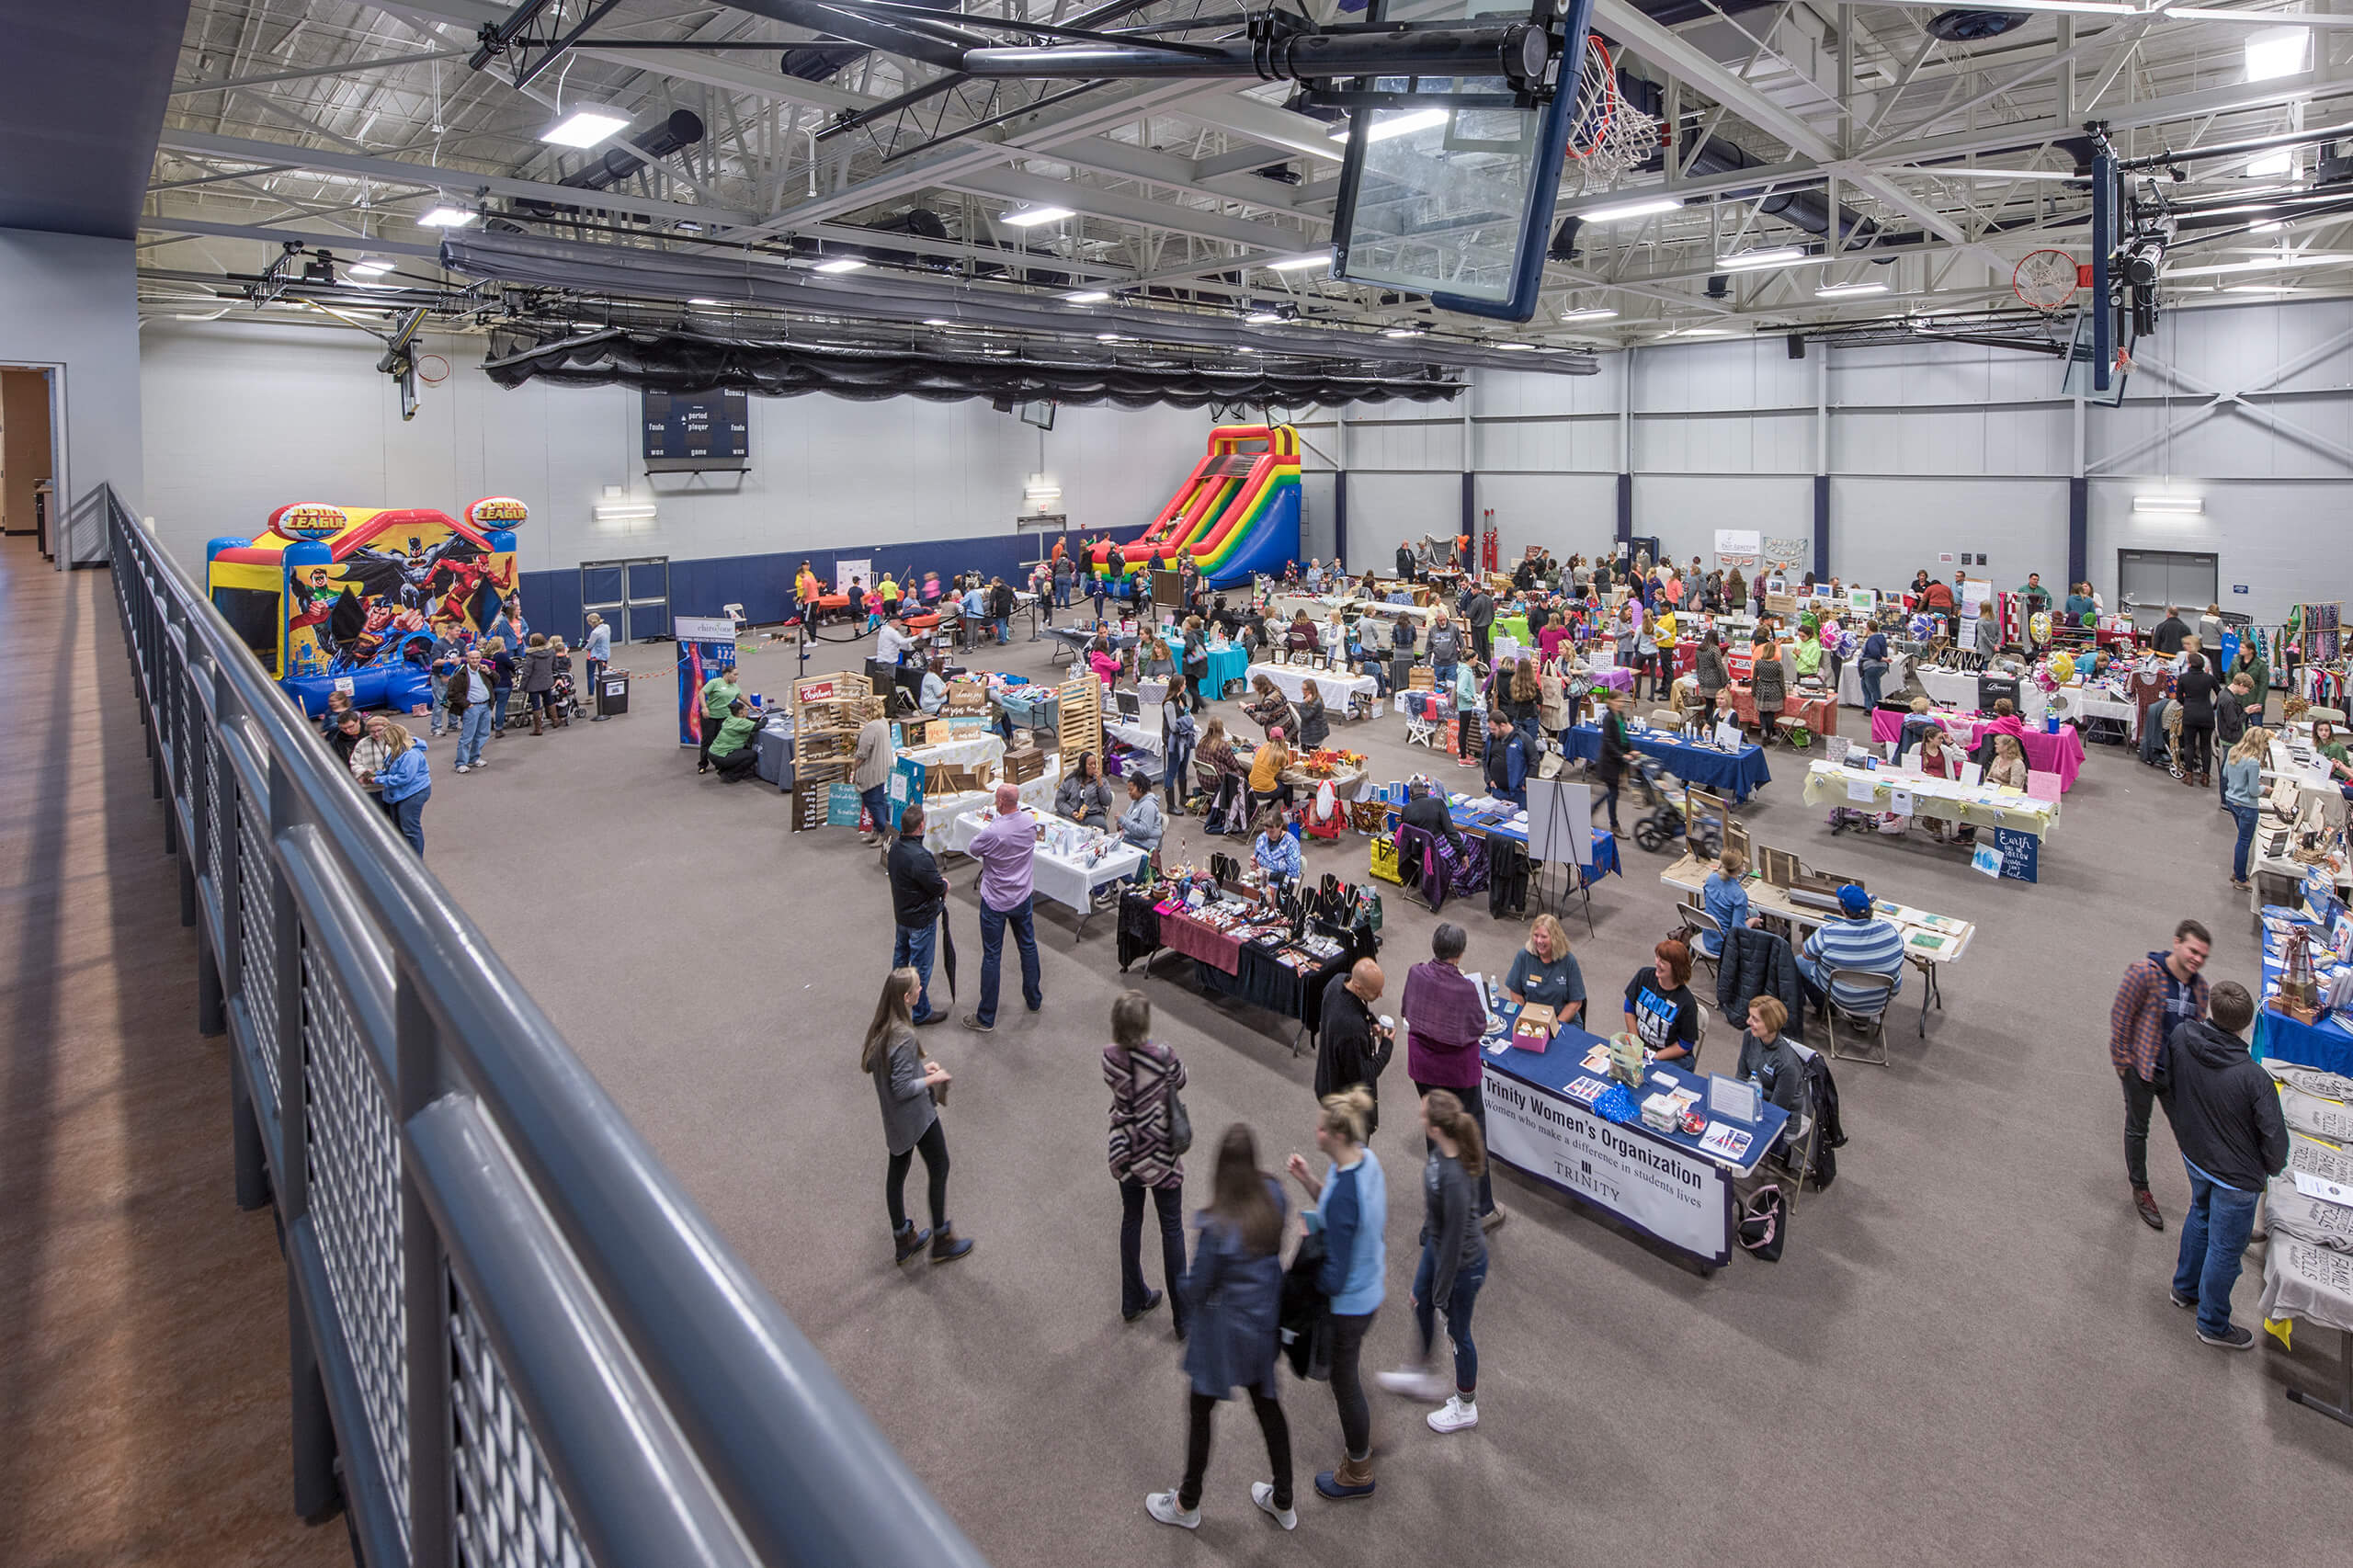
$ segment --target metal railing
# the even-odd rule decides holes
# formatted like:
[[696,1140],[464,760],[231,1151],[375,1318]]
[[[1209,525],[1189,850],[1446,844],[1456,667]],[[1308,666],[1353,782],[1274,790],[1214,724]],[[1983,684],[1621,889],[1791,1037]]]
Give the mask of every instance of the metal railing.
[[142,699],[166,850],[179,856],[182,920],[199,929],[199,1029],[229,1033],[238,1201],[276,1204],[290,1276],[295,1506],[307,1518],[345,1505],[368,1568],[605,1563],[609,1568],[805,1563],[979,1568],[983,1560],[607,1096],[468,919],[263,672],[199,587],[108,490],[105,522],[113,580]]

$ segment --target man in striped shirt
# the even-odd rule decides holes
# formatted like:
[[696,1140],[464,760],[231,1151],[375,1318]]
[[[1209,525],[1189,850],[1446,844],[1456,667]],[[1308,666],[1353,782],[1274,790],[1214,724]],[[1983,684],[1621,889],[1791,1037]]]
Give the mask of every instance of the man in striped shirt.
[[1833,970],[1848,970],[1889,975],[1895,983],[1884,1000],[1890,1004],[1901,989],[1905,963],[1904,937],[1892,924],[1872,915],[1872,901],[1862,887],[1849,883],[1836,892],[1844,916],[1826,923],[1806,940],[1796,963],[1808,1001],[1817,1011],[1825,1011],[1825,994],[1843,1008],[1869,1009],[1881,999],[1851,983],[1831,984],[1826,978]]

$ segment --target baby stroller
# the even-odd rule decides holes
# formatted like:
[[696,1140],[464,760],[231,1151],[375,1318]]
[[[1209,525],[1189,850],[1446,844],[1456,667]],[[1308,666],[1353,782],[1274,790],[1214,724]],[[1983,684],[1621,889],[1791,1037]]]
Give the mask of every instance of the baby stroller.
[[[1655,758],[1636,752],[1628,760],[1637,796],[1646,809],[1632,829],[1636,843],[1647,852],[1656,853],[1687,837],[1688,821],[1674,791],[1682,786]],[[1709,821],[1690,839],[1688,851],[1707,859],[1718,854],[1717,828]]]
[[552,684],[550,705],[555,723],[563,724],[583,715],[584,710],[577,698],[576,687],[572,669],[572,660],[569,653],[557,653],[552,663]]
[[2144,719],[2140,744],[2140,759],[2147,766],[2163,768],[2177,779],[2182,777],[2180,748],[2180,731],[2183,710],[2179,702],[2166,697],[2152,703]]

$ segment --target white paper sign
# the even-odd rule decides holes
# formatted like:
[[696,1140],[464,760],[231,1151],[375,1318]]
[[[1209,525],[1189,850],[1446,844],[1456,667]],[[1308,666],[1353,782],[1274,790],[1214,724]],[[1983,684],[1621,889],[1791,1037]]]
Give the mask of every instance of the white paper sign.
[[1745,737],[1734,721],[1728,719],[1719,722],[1715,738],[1718,744],[1730,749],[1737,749],[1745,744]]
[[1851,744],[1846,736],[1830,735],[1824,741],[1826,760],[1835,763],[1842,763],[1848,753]]
[[874,585],[875,581],[871,569],[871,558],[847,560],[837,558],[835,566],[835,591],[839,593],[847,592],[853,577],[860,583],[862,591]]
[[1972,858],[1972,868],[1988,876],[1999,879],[2001,870],[2001,856],[1990,844],[1981,843],[1974,849]]
[[1756,1090],[1747,1081],[1717,1074],[1710,1074],[1708,1101],[1710,1115],[1752,1124],[1756,1119],[1757,1108]]
[[1847,791],[1850,802],[1865,805],[1874,804],[1876,798],[1876,786],[1870,779],[1862,778],[1852,778],[1847,780]]
[[1914,814],[1914,797],[1908,790],[1891,789],[1889,810],[1894,814],[1909,816]]
[[2292,1171],[2293,1182],[2298,1192],[2307,1197],[2337,1204],[2353,1206],[2353,1187],[2302,1170]]
[[1499,1161],[1594,1204],[1703,1261],[1725,1262],[1730,1183],[1725,1170],[1702,1157],[1632,1128],[1617,1128],[1572,1099],[1505,1074],[1490,1062],[1483,1077],[1491,1153]]

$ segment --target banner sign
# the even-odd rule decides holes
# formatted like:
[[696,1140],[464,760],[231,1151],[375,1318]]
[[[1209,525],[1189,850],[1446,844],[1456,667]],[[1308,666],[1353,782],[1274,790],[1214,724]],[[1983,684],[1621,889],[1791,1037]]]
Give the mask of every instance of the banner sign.
[[1708,1160],[1604,1120],[1574,1100],[1490,1068],[1483,1077],[1489,1153],[1500,1161],[1598,1207],[1706,1264],[1721,1265],[1726,1261],[1732,1189],[1726,1172]]

